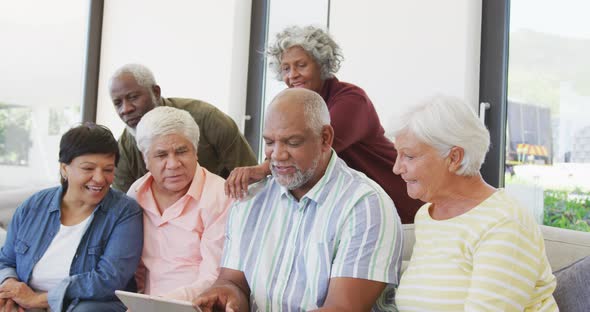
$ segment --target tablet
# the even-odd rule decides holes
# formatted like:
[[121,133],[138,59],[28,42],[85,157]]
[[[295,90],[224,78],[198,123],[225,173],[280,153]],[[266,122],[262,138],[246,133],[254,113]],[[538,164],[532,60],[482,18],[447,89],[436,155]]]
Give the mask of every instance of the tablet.
[[196,311],[201,312],[201,309],[193,307],[191,302],[160,297],[141,294],[117,290],[115,292],[116,296],[120,299],[131,312],[155,312],[159,311],[174,312],[194,312]]

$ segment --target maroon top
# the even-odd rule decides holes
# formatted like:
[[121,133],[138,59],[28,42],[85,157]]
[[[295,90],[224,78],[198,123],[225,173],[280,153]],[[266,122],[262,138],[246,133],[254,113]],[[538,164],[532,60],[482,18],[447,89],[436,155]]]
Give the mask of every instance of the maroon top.
[[392,170],[397,154],[393,143],[385,137],[384,131],[374,106],[364,90],[352,84],[341,82],[336,78],[325,80],[320,94],[327,104],[330,113],[331,123],[335,133],[333,147],[339,156],[352,168],[364,173],[379,184],[393,200],[401,219],[402,223],[413,223],[414,217],[418,209],[423,203],[418,200],[414,200],[407,195],[406,184],[400,176],[394,174]]

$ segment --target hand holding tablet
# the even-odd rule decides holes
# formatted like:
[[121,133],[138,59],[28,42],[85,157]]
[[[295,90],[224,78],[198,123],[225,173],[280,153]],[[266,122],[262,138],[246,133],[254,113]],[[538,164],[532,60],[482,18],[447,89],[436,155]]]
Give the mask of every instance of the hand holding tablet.
[[194,307],[191,302],[160,297],[117,290],[115,292],[116,296],[120,299],[131,312],[156,312],[160,311],[173,312],[203,312],[198,307]]

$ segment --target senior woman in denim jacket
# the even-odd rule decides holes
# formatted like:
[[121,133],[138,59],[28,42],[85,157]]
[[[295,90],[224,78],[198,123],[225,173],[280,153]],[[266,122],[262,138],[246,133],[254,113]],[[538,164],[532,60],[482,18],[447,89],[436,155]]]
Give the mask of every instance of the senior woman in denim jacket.
[[40,191],[28,199],[16,210],[9,227],[6,242],[0,252],[0,310],[9,311],[27,309],[49,309],[53,311],[126,311],[125,306],[113,295],[116,289],[129,289],[141,255],[143,241],[142,220],[142,211],[136,202],[122,193],[110,188],[119,154],[117,143],[112,134],[107,128],[93,124],[86,124],[71,129],[61,137],[59,154],[61,186]]

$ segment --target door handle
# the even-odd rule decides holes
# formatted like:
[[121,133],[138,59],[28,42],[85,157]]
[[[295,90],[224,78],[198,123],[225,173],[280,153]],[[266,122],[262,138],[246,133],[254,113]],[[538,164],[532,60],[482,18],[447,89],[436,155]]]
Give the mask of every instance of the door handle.
[[488,110],[491,106],[492,105],[488,102],[481,102],[479,106],[479,117],[483,124],[484,123],[485,125],[485,118],[486,110]]

